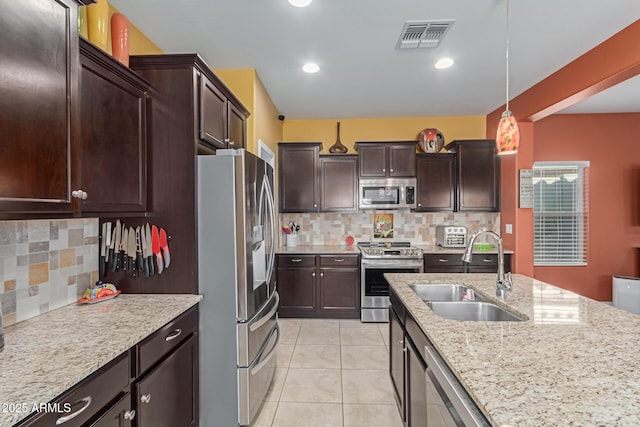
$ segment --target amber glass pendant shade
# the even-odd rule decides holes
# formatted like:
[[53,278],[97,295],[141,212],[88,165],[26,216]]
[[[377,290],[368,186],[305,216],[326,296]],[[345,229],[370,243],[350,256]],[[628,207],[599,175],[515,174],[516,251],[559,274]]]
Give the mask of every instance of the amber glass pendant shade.
[[520,136],[517,122],[510,110],[506,110],[502,115],[498,126],[496,140],[497,154],[500,155],[515,154],[518,149]]

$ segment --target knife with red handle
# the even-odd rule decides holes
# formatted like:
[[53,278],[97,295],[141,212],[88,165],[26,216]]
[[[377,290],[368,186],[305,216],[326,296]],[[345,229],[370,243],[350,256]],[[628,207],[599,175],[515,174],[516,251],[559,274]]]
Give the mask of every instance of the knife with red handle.
[[159,237],[160,241],[159,241],[163,256],[164,260],[164,267],[165,269],[169,267],[170,265],[171,260],[170,253],[168,246],[168,241],[166,232],[164,228],[160,228],[160,233]]
[[157,226],[153,225],[152,228],[152,251],[156,259],[158,270],[158,274],[161,274],[164,268],[163,260],[162,255],[160,250],[159,233]]

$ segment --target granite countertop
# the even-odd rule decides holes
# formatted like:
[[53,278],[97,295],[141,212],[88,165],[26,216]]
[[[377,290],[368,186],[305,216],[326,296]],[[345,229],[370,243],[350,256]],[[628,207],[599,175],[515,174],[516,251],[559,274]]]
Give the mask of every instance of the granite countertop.
[[[543,282],[521,275],[513,275],[513,289],[501,303],[495,297],[495,274],[384,274],[390,284],[465,388],[493,426],[640,426],[640,317]],[[445,319],[434,314],[408,286],[413,283],[458,283],[468,285],[487,298],[528,319],[521,322],[464,322]]]
[[[47,403],[130,348],[196,304],[203,298],[199,295],[122,294],[116,298],[95,304],[85,305],[71,304],[5,328],[5,347],[0,356],[0,427],[10,426],[27,417],[33,404]],[[29,408],[29,412],[17,412],[8,410],[15,405],[23,405]]]
[[276,252],[279,254],[356,254],[356,255],[360,253],[359,248],[355,244],[351,246],[345,245],[301,245],[292,247],[282,246],[278,248]]
[[[451,248],[447,247],[443,247],[436,245],[426,245],[416,244],[415,247],[422,249],[425,254],[463,254],[465,250],[465,247],[457,247]],[[492,249],[486,250],[474,250],[472,255],[491,254],[497,254],[498,250],[495,245]],[[512,250],[504,249],[504,254],[512,254],[515,252]]]

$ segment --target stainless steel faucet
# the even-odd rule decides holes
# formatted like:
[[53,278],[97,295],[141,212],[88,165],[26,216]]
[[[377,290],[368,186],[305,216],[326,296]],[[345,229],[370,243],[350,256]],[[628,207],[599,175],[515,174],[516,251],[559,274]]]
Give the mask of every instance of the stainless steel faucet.
[[481,230],[472,235],[462,258],[463,262],[469,263],[472,259],[473,244],[478,237],[483,234],[487,234],[493,237],[498,242],[498,270],[496,282],[496,297],[504,298],[506,291],[510,291],[512,288],[512,284],[511,273],[505,273],[504,268],[504,256],[503,241],[499,235],[493,231]]

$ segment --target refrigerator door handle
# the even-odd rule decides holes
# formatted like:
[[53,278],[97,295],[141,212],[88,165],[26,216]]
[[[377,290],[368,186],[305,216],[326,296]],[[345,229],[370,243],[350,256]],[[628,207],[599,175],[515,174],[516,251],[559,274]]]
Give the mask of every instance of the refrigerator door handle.
[[278,344],[280,337],[280,331],[279,326],[276,322],[276,327],[274,333],[278,335],[276,335],[276,340],[271,348],[266,355],[262,356],[262,355],[256,360],[254,365],[249,368],[250,375],[256,375],[262,368],[268,364],[271,358],[275,355]]
[[274,269],[275,261],[276,244],[275,243],[276,239],[275,224],[275,203],[273,199],[273,192],[270,184],[268,178],[264,182],[267,188],[266,194],[267,194],[268,207],[269,211],[270,233],[271,240],[270,243],[270,248],[269,259],[267,265],[267,283],[268,285],[271,281]]
[[279,307],[279,294],[276,292],[274,296],[275,300],[274,307],[264,316],[249,326],[249,330],[252,332],[258,329],[270,320],[277,311]]

